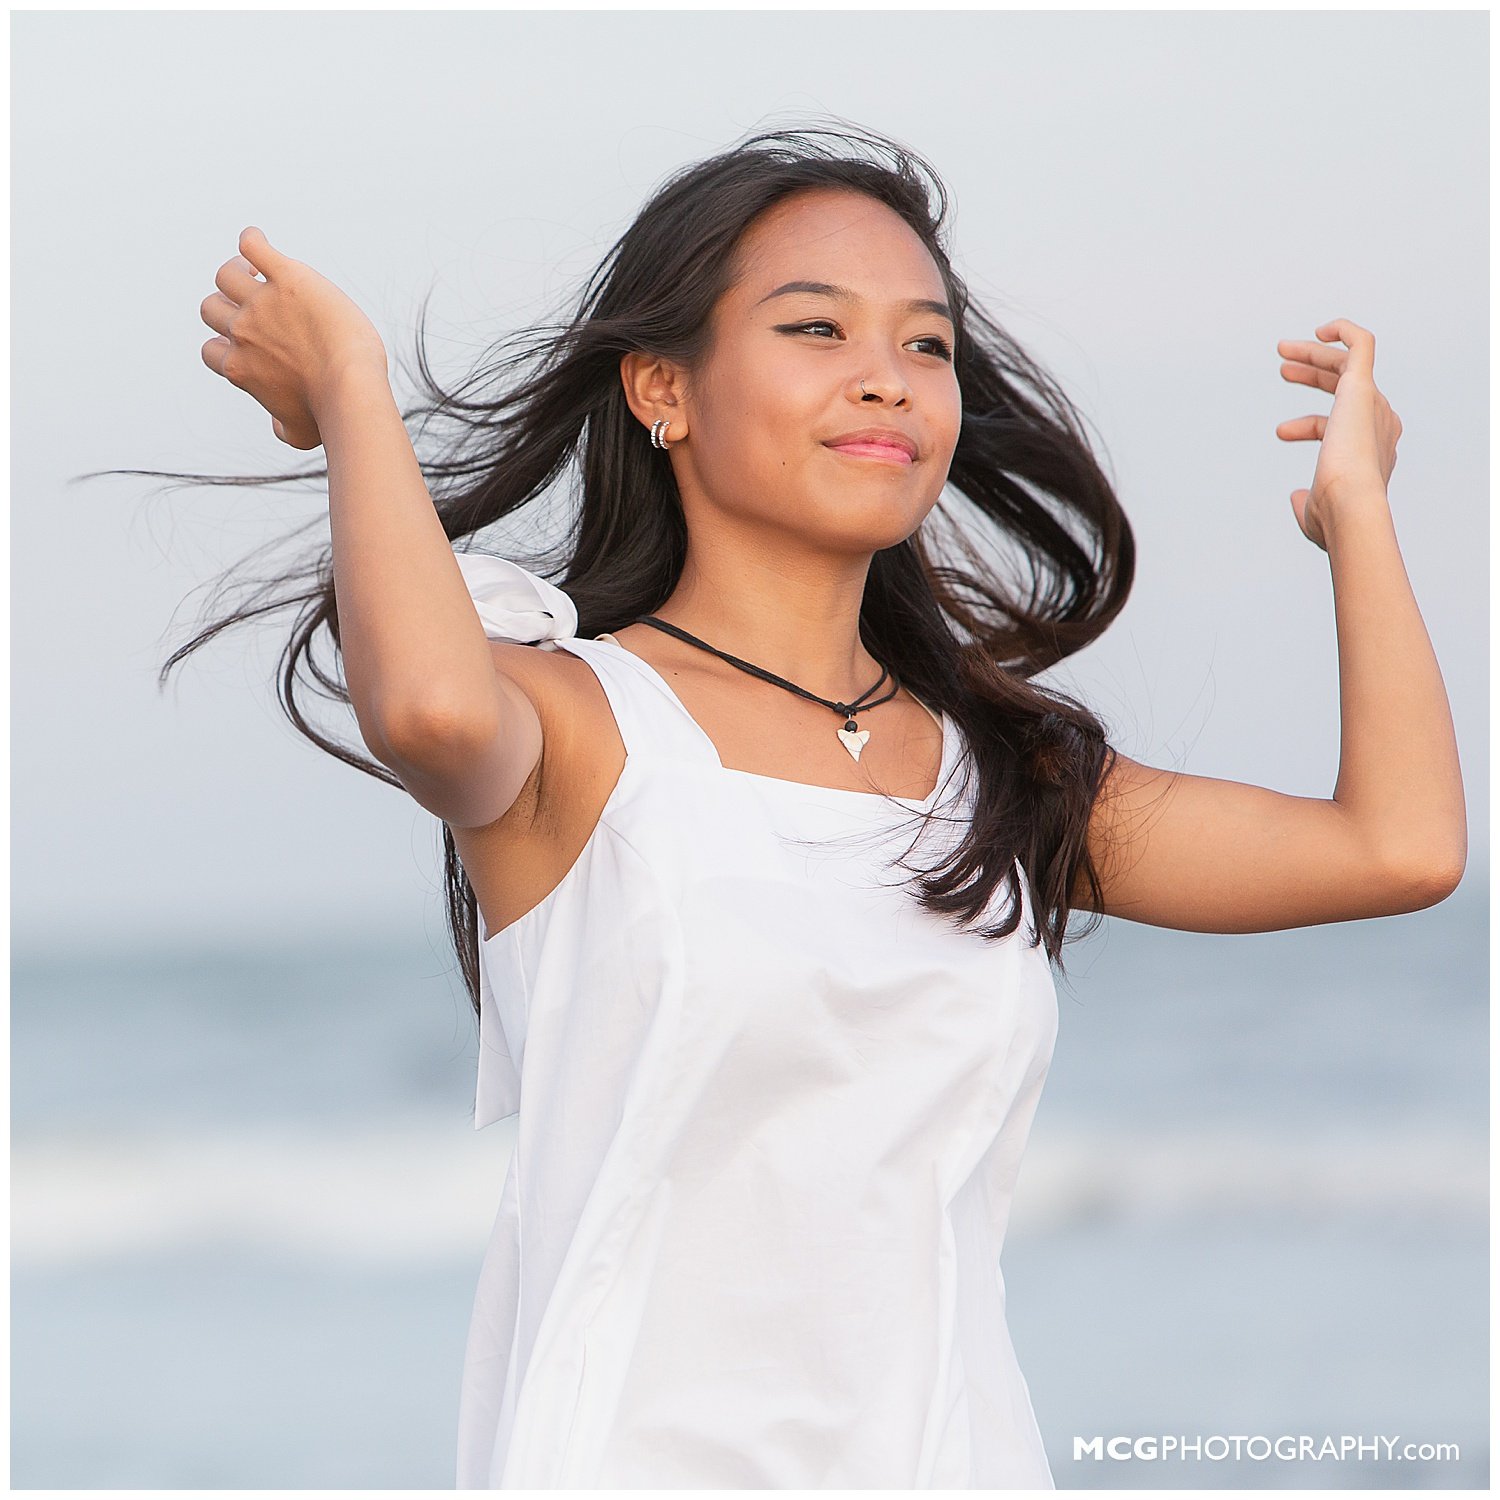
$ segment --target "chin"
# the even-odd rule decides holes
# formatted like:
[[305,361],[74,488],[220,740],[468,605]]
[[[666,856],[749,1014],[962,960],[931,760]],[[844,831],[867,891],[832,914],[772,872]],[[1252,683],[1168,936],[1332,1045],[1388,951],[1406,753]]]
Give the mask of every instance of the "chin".
[[902,543],[918,529],[926,512],[914,516],[908,507],[898,506],[888,499],[884,501],[853,495],[838,510],[830,510],[826,500],[817,510],[817,534],[842,550],[878,551]]

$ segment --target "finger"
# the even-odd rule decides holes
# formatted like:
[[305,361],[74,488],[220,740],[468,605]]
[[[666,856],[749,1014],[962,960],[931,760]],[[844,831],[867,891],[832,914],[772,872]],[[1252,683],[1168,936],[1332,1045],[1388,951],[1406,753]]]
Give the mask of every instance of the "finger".
[[239,236],[238,249],[255,270],[265,275],[267,281],[273,280],[278,272],[284,271],[291,262],[289,257],[283,255],[272,247],[263,232],[257,226],[247,226]]
[[1335,392],[1337,384],[1337,375],[1333,372],[1322,370],[1307,364],[1288,362],[1283,362],[1279,370],[1283,378],[1291,382],[1312,386],[1330,393]]
[[1315,330],[1318,338],[1327,342],[1340,341],[1349,349],[1349,362],[1367,374],[1373,369],[1375,339],[1371,332],[1347,319],[1340,318],[1329,321]]
[[215,277],[215,285],[236,305],[243,305],[255,288],[266,284],[259,279],[254,266],[244,256],[235,256],[221,266]]
[[273,417],[272,422],[273,432],[278,439],[284,442],[287,441],[285,429],[283,425],[279,419]]
[[1321,415],[1308,415],[1284,421],[1276,426],[1276,434],[1285,441],[1322,440],[1328,419]]
[[224,361],[231,347],[231,340],[225,337],[208,340],[202,347],[200,353],[204,363],[216,374],[224,376]]
[[215,292],[206,297],[200,306],[201,320],[218,334],[229,335],[231,319],[240,309],[236,304],[220,292]]
[[1331,372],[1336,376],[1341,373],[1349,358],[1349,352],[1342,348],[1331,348],[1324,344],[1310,341],[1282,340],[1277,343],[1277,351],[1286,359],[1311,365]]

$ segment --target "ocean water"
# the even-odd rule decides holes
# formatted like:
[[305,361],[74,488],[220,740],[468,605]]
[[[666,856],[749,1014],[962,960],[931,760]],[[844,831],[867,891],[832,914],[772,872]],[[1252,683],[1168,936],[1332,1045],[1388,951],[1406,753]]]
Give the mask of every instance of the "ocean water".
[[[1032,1134],[1003,1261],[1010,1326],[1060,1488],[1485,1488],[1488,1483],[1488,886],[1473,877],[1445,904],[1411,916],[1254,936],[1185,935],[1114,921],[1068,949],[1056,1056]],[[472,1293],[513,1138],[513,1121],[472,1131],[474,1024],[451,956],[413,914],[412,934],[379,933],[357,950],[29,952],[18,935],[12,970],[12,1487],[18,1488],[451,1488],[459,1373]],[[1456,1459],[1075,1458],[1074,1439],[1229,1439],[1260,1436],[1457,1444]]]

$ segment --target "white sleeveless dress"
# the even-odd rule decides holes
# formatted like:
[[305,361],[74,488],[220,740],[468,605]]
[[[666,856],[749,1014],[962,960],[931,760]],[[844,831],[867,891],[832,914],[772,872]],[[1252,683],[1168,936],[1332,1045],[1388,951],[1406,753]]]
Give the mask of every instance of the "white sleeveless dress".
[[555,890],[513,924],[482,936],[476,1129],[518,1112],[517,1138],[473,1306],[460,1397],[457,1487],[1053,1488],[1052,1474],[1006,1324],[1001,1252],[1019,1165],[1057,1037],[1056,993],[1045,950],[1025,942],[1035,918],[1023,869],[1013,867],[1026,904],[1015,935],[989,943],[921,910],[892,857],[920,870],[961,833],[961,821],[917,835],[911,812],[941,807],[961,819],[972,798],[958,724],[945,714],[940,784],[927,799],[888,799],[728,769],[663,677],[612,638],[578,639],[572,601],[537,575],[490,554],[456,553],[488,637],[570,651],[597,674],[627,750],[625,767],[583,852]]

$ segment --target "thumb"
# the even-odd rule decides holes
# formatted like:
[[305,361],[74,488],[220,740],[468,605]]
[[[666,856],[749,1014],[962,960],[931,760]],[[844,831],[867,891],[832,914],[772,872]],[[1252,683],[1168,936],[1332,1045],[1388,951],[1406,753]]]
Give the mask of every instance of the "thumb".
[[239,250],[257,271],[265,275],[269,281],[275,271],[284,267],[288,259],[272,247],[263,232],[257,226],[249,226],[241,231],[238,242]]

